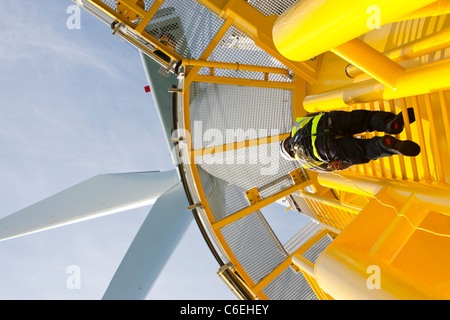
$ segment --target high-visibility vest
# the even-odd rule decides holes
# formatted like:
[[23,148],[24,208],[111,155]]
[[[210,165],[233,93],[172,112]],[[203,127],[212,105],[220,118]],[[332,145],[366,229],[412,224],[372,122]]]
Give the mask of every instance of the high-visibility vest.
[[[321,161],[323,161],[320,163],[325,163],[325,161],[319,154],[316,146],[317,132],[317,127],[319,122],[323,115],[323,113],[314,116],[298,117],[295,122],[291,132],[291,137],[295,137],[294,136],[297,132],[305,127],[308,123],[312,121],[311,127],[311,131],[310,133],[306,133],[306,135],[311,137],[311,145],[313,150],[312,150],[315,157]],[[297,156],[299,155],[295,154],[296,159],[300,161],[302,160]]]
[[[323,159],[319,154],[316,144],[317,136],[318,136],[317,129],[319,122],[324,114],[322,113],[311,115],[304,117],[298,117],[295,122],[291,132],[291,138],[293,138],[298,131],[300,140],[296,140],[293,144],[295,159],[299,161],[302,167],[310,170],[323,172],[327,172],[347,169],[351,164],[341,160],[333,160]],[[311,146],[313,155],[316,159],[310,156],[311,150],[306,151],[306,146],[302,144],[302,140],[311,138]],[[301,130],[311,121],[310,132],[299,132]],[[300,150],[299,146],[304,147]],[[327,129],[324,133],[329,130]]]

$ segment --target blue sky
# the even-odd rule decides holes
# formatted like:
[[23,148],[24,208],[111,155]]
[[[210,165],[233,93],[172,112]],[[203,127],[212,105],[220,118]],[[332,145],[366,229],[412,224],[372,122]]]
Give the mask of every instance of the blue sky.
[[[164,171],[174,169],[151,96],[143,90],[147,83],[137,50],[112,35],[110,28],[85,11],[81,10],[81,30],[69,30],[66,26],[67,8],[74,3],[69,0],[28,0],[16,1],[0,0],[0,96],[0,172],[0,218],[5,216],[98,174],[155,170]],[[122,258],[150,208],[141,208],[6,241],[0,243],[0,299],[100,299]],[[193,222],[149,295],[148,299],[234,299],[234,296],[216,274],[219,267],[207,248],[196,226]],[[81,288],[71,290],[66,287],[67,268],[72,265],[79,266],[81,273]]]

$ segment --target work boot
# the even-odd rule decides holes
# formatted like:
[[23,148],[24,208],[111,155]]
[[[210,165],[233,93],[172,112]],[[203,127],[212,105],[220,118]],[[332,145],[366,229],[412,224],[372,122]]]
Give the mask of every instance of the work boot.
[[[384,132],[391,134],[398,134],[402,132],[404,127],[404,122],[402,112],[398,113],[393,119],[386,124]],[[409,120],[410,124],[411,123],[415,122],[414,108],[409,108],[407,109]]]
[[396,154],[401,155],[413,157],[413,156],[417,156],[420,152],[420,146],[416,143],[410,140],[402,141],[395,138],[396,137],[386,135],[381,139],[381,144],[386,151],[392,154]]

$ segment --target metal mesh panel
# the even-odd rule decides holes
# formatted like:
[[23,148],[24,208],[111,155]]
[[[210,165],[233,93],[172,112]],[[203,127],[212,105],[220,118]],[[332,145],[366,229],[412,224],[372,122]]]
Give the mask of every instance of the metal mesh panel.
[[298,0],[276,0],[278,1],[270,0],[247,0],[247,2],[255,8],[262,13],[267,16],[272,15],[280,15],[284,13],[291,5],[297,1]]
[[117,1],[115,0],[99,0],[114,10],[117,10]]
[[[234,27],[230,27],[221,40],[211,55],[208,59],[210,61],[215,61],[245,64],[289,69],[276,59],[256,45],[253,40],[245,35]],[[238,70],[219,69],[215,69],[215,76],[242,78],[260,80],[264,80],[264,74],[260,72],[254,72]],[[291,82],[292,78],[277,74],[271,74],[268,80],[277,81]],[[202,68],[198,74],[209,75],[209,68]]]
[[297,273],[290,267],[285,270],[262,290],[267,297],[272,300],[316,300],[318,299],[314,292],[301,272]]
[[258,283],[262,279],[287,258],[287,254],[270,228],[259,210],[249,215],[222,228],[221,231],[227,243],[241,265],[254,283]]
[[165,0],[145,30],[155,38],[160,39],[165,35],[170,39],[170,46],[179,54],[185,58],[191,58],[198,59],[221,27],[223,23],[223,19],[219,19],[216,15],[194,0]]
[[[297,162],[288,161],[279,156],[279,143],[275,142],[267,145],[256,146],[234,151],[229,151],[214,155],[215,159],[209,159],[197,157],[195,160],[198,165],[203,188],[206,189],[212,184],[213,186],[206,196],[210,207],[215,219],[220,220],[233,213],[250,206],[244,192],[254,187],[257,187],[263,199],[268,197],[280,191],[292,186],[292,180],[288,173],[300,167]],[[268,149],[271,154],[266,159],[264,149]],[[262,163],[266,160],[266,164]],[[229,163],[226,162],[228,158]]]
[[203,170],[201,166],[197,166],[203,190],[207,199],[209,207],[210,207],[215,220],[220,220],[229,214],[235,212],[240,209],[248,206],[248,202],[244,195],[245,190],[241,187],[222,179],[216,177]]
[[[267,136],[290,132],[292,124],[292,91],[287,90],[219,84],[201,83],[194,82],[190,87],[190,108],[191,132],[194,149],[200,149],[206,146],[216,146]],[[214,133],[211,129],[216,130],[220,137],[214,137],[218,141],[210,141],[203,143],[205,132]]]
[[311,246],[302,256],[311,262],[315,264],[319,256],[328,246],[332,241],[331,237],[328,234]]
[[[292,92],[288,90],[219,84],[199,83],[194,82],[190,87],[190,109],[191,135],[194,149],[201,149],[205,147],[217,146],[288,132],[292,129]],[[297,162],[287,161],[280,156],[279,147],[279,141],[236,150],[220,150],[212,155],[195,158],[204,190],[209,189],[205,193],[210,207],[215,219],[219,220],[250,205],[244,193],[253,187],[257,187],[263,199],[293,185],[288,173],[300,167]]]

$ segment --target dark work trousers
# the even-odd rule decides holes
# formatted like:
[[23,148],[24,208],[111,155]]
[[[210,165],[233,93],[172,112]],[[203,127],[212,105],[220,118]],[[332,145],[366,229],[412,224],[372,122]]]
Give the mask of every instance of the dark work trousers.
[[[362,139],[354,138],[353,135],[364,132],[381,131],[386,133],[386,124],[394,118],[395,114],[388,112],[380,111],[358,110],[348,112],[342,111],[332,111],[328,113],[331,124],[329,123],[329,142],[328,151],[326,155],[329,160],[338,160],[347,162],[350,164],[362,164],[382,157],[391,156],[393,153],[383,147],[381,143],[382,137],[374,137],[370,139]],[[318,137],[316,145],[323,144],[323,137]],[[318,131],[324,129],[318,127]],[[324,153],[324,149],[318,151]]]

